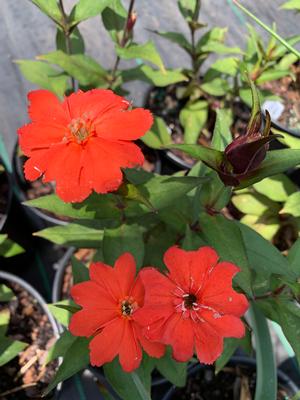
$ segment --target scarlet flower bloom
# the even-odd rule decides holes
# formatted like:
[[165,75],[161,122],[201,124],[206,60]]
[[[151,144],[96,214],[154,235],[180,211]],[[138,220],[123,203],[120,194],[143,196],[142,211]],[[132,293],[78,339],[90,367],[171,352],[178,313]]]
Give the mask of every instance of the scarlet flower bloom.
[[65,98],[62,102],[52,93],[46,90],[37,90],[29,93],[28,98],[30,103],[28,112],[32,122],[22,127],[18,130],[20,146],[25,155],[29,157],[24,168],[26,179],[32,181],[42,176],[44,182],[56,181],[56,194],[66,202],[81,202],[94,190],[99,193],[105,193],[116,190],[122,182],[122,172],[120,168],[134,167],[143,164],[144,157],[138,146],[130,142],[143,136],[151,126],[153,119],[150,112],[141,108],[128,110],[130,103],[122,97],[118,96],[109,90],[96,89],[85,92],[79,91]]
[[136,318],[145,328],[145,335],[151,340],[159,341],[173,347],[173,357],[178,361],[187,361],[193,356],[195,348],[199,361],[210,365],[221,355],[223,348],[223,337],[230,337],[242,338],[245,333],[244,323],[238,318],[245,313],[248,307],[248,302],[245,296],[236,292],[232,288],[232,278],[240,269],[230,262],[218,262],[218,256],[214,249],[205,246],[195,251],[185,251],[173,245],[164,255],[164,261],[170,273],[165,275],[150,267],[142,270],[140,275],[145,287],[145,298],[144,307],[136,312]]
[[111,361],[118,355],[121,366],[125,371],[130,372],[138,367],[142,358],[142,347],[150,356],[160,358],[164,353],[165,345],[151,342],[143,335],[142,328],[135,320],[135,314],[138,309],[143,306],[144,298],[144,287],[139,277],[135,278],[136,268],[134,258],[130,253],[125,253],[117,259],[113,268],[101,262],[90,264],[90,280],[73,286],[71,290],[71,295],[75,302],[83,308],[72,316],[69,328],[71,333],[75,336],[93,337],[89,345],[91,365],[100,366]]

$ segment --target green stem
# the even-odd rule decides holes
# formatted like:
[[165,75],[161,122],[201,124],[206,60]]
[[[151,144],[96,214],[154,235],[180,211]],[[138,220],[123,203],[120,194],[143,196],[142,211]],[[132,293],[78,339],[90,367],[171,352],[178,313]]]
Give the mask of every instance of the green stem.
[[297,56],[299,59],[300,57],[300,53],[292,46],[280,36],[272,29],[265,24],[247,9],[243,6],[236,0],[232,0],[234,4],[238,7],[246,14],[269,33],[276,39],[291,52]]
[[277,396],[277,372],[273,348],[267,320],[256,304],[252,302],[249,312],[251,320],[251,326],[254,333],[256,350],[257,372],[255,395],[255,400],[276,400]]
[[150,394],[148,393],[139,376],[136,372],[132,372],[131,375],[134,383],[140,395],[143,400],[151,400]]
[[[70,35],[71,32],[69,26],[68,21],[68,17],[65,11],[63,3],[63,0],[59,0],[59,7],[60,7],[63,19],[63,31],[65,38],[65,42],[67,54],[70,55],[72,54],[72,49]],[[71,79],[72,91],[75,92],[75,80],[72,76]]]

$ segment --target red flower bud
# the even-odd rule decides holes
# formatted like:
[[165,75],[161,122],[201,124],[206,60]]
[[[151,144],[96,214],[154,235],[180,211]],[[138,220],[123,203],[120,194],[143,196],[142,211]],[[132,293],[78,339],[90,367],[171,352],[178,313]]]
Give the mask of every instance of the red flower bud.
[[246,134],[235,139],[225,148],[223,162],[220,167],[219,176],[226,185],[234,186],[238,186],[242,179],[250,175],[252,171],[256,170],[264,159],[269,148],[269,142],[279,135],[269,135],[271,122],[269,113],[266,110],[266,123],[263,132],[259,131],[262,123],[260,110],[250,122]]
[[126,30],[129,32],[131,32],[132,31],[137,19],[137,13],[134,11],[132,11],[129,16],[127,22]]

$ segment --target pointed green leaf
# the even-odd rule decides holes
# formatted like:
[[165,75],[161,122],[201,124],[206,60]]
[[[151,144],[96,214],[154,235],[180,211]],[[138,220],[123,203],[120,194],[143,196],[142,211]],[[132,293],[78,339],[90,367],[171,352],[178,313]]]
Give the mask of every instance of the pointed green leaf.
[[198,101],[187,105],[180,111],[179,117],[180,121],[184,128],[184,142],[187,144],[195,144],[197,141],[199,136],[207,121],[208,113],[208,103],[202,99]]
[[54,378],[50,384],[44,392],[44,396],[51,392],[57,385],[59,383],[69,378],[89,365],[89,351],[88,347],[89,339],[82,337],[77,337],[76,339],[68,349],[64,355],[63,361],[58,370]]
[[127,47],[116,47],[116,51],[119,57],[123,59],[136,59],[140,58],[140,59],[148,61],[160,68],[161,72],[165,72],[164,64],[155,46],[154,42],[150,41],[144,44],[132,44]]
[[[84,53],[84,40],[78,28],[77,27],[72,30],[72,31],[69,37],[70,43],[71,53],[73,54],[77,54]],[[66,37],[63,31],[60,27],[57,28],[56,37],[56,46],[57,50],[60,50],[66,53],[68,52],[66,45]]]
[[[110,35],[112,39],[115,43],[121,44],[124,32],[124,28],[127,16],[127,12],[123,5],[121,0],[101,0],[107,3],[107,6],[103,9],[102,13],[102,17],[103,25]],[[95,1],[91,0],[89,1]]]
[[162,37],[174,43],[175,43],[181,47],[189,53],[192,51],[192,47],[191,45],[183,34],[176,32],[167,32],[151,31]]
[[0,343],[5,334],[6,334],[10,319],[10,313],[9,309],[5,309],[5,308],[0,311]]
[[6,234],[0,234],[0,256],[8,258],[8,257],[12,257],[19,254],[23,253],[25,251],[21,246],[14,242],[10,240]]
[[77,337],[73,336],[67,329],[60,334],[60,336],[48,351],[47,359],[45,363],[46,364],[50,363],[51,361],[64,356],[68,350],[74,343],[77,339]]
[[82,21],[98,15],[111,3],[111,0],[81,0],[77,2],[72,10],[70,17],[70,24],[71,26],[75,26],[80,22]]
[[37,6],[42,12],[48,16],[57,23],[62,24],[62,15],[57,1],[55,0],[31,0],[31,2]]
[[236,195],[232,197],[232,201],[237,209],[245,214],[250,214],[256,216],[261,216],[266,213],[273,215],[277,215],[280,210],[280,205],[264,196],[259,193],[254,193],[248,192],[250,193],[244,193]]
[[171,348],[168,348],[165,355],[159,359],[155,360],[155,364],[160,374],[173,384],[179,387],[184,387],[186,383],[187,373],[187,363],[175,361],[172,356],[172,352]]
[[15,297],[15,295],[12,290],[3,284],[1,284],[0,287],[0,302],[7,302],[11,300]]
[[70,223],[70,224],[62,226],[56,226],[44,229],[34,234],[36,236],[38,236],[57,244],[64,245],[86,248],[94,248],[100,247],[102,242],[103,236],[103,230],[101,230],[74,223]]
[[212,148],[217,150],[222,151],[231,143],[232,139],[232,134],[230,128],[232,124],[232,118],[230,110],[226,109],[219,109],[215,112],[217,113],[216,120],[214,128],[212,141],[211,146]]
[[134,256],[138,270],[143,264],[144,254],[144,250],[143,233],[141,229],[138,225],[134,224],[132,225],[122,224],[121,226],[115,229],[107,229],[104,231],[103,244],[103,253],[105,262],[110,265],[114,265],[117,258],[124,253],[127,252],[131,253]]
[[123,82],[127,82],[136,80],[140,80],[151,84],[155,86],[162,87],[172,84],[184,81],[188,81],[188,77],[184,75],[180,69],[166,70],[163,72],[160,70],[156,70],[147,65],[140,65],[134,68],[120,71],[119,74]]
[[0,367],[1,367],[10,361],[14,358],[22,351],[28,346],[28,344],[20,341],[15,341],[11,339],[5,337],[1,337],[0,344]]
[[87,281],[90,279],[89,276],[89,271],[88,267],[75,257],[73,255],[71,259],[72,267],[72,272],[73,280],[73,284],[81,283],[82,282]]
[[296,185],[284,174],[280,174],[270,177],[271,178],[266,178],[261,181],[254,184],[254,189],[261,194],[264,195],[270,199],[277,202],[283,202],[287,200],[289,195],[293,193],[298,190]]
[[280,212],[280,214],[289,214],[294,216],[295,217],[300,217],[300,192],[296,192],[290,195],[285,203],[283,208]]
[[159,117],[155,117],[154,119],[154,123],[151,128],[141,139],[144,143],[150,147],[155,149],[159,149],[164,146],[171,144],[171,136],[166,125],[166,124],[163,119]]
[[[297,239],[297,240],[290,249],[288,255],[288,260],[291,266],[291,268],[295,273],[297,277],[300,277],[300,238]],[[1,299],[1,294],[0,297]]]

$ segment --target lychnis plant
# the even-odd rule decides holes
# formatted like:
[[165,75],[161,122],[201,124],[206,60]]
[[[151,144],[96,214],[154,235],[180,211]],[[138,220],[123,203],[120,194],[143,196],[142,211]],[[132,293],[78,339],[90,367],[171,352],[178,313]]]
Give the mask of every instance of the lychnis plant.
[[[19,129],[20,146],[28,159],[25,165],[25,175],[30,181],[41,177],[56,184],[56,194],[29,201],[27,205],[41,208],[75,219],[67,225],[44,229],[36,234],[56,243],[97,249],[95,259],[88,267],[73,259],[73,285],[69,300],[52,305],[52,311],[66,329],[49,354],[48,360],[61,356],[63,361],[48,391],[89,364],[103,367],[104,374],[122,399],[150,399],[151,373],[155,368],[175,385],[184,385],[188,363],[195,353],[200,362],[211,364],[216,361],[218,370],[222,369],[234,351],[250,334],[254,333],[258,360],[256,399],[276,398],[276,372],[266,317],[279,323],[300,360],[298,332],[300,317],[296,300],[299,293],[299,241],[291,248],[288,259],[255,231],[241,223],[226,218],[220,211],[228,204],[233,187],[247,186],[300,163],[300,151],[291,149],[268,151],[269,125],[262,128],[257,96],[252,84],[254,107],[246,136],[232,140],[229,127],[222,124],[223,114],[219,111],[211,149],[195,145],[182,145],[183,149],[201,160],[186,176],[182,174],[160,176],[140,170],[144,155],[132,141],[141,137],[151,128],[152,116],[146,109],[133,109],[129,102],[111,91],[100,89],[74,93],[61,101],[48,91],[42,90],[29,93],[31,123]],[[252,330],[245,329],[244,314],[249,307],[250,311],[247,321]],[[239,159],[239,151],[245,156]],[[245,168],[244,157],[248,162]]]

